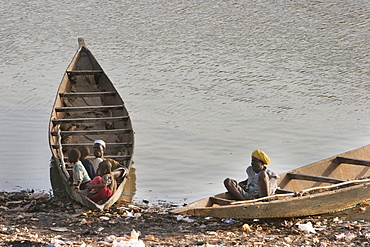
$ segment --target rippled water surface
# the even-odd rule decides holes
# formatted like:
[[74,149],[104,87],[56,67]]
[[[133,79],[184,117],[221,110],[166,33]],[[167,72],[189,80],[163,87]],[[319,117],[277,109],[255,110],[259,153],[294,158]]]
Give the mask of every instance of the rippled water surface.
[[179,203],[192,201],[224,190],[222,183],[224,178],[231,177],[240,180],[245,178],[245,168],[250,162],[250,153],[257,148],[265,151],[272,160],[270,169],[280,173],[370,143],[370,91],[369,56],[370,4],[366,1],[253,1],[144,1],[101,1],[43,0],[17,1],[3,0],[1,4],[0,47],[0,166],[0,190],[39,189],[50,190],[48,163],[51,155],[47,139],[48,123],[56,92],[64,72],[78,47],[77,38],[82,37],[119,91],[131,114],[136,135],[135,159],[136,179],[136,200],[165,200]]

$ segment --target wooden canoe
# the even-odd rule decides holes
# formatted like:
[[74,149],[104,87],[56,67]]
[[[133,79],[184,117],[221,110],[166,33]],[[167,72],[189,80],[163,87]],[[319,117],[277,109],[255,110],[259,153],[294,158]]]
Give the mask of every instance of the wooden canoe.
[[222,193],[193,202],[181,208],[177,208],[170,211],[173,214],[185,214],[197,216],[211,217],[248,219],[267,218],[280,218],[297,217],[322,214],[341,210],[370,199],[370,144],[363,147],[334,156],[299,168],[282,174],[281,173],[278,182],[279,189],[276,195],[252,200],[238,201],[232,200],[229,193]]
[[[112,206],[120,197],[123,191],[127,178],[127,172],[131,168],[134,151],[134,133],[130,117],[123,101],[118,92],[88,48],[86,46],[83,39],[79,38],[79,48],[65,72],[59,87],[54,104],[51,115],[49,127],[49,143],[52,154],[50,176],[53,189],[55,193],[63,192],[67,192],[72,199],[92,209],[104,210]],[[97,204],[81,194],[72,187],[68,185],[68,178],[72,171],[72,165],[68,163],[68,152],[72,149],[77,148],[82,145],[87,145],[92,150],[94,140],[99,140],[97,139],[106,141],[106,149],[104,154],[104,158],[110,158],[119,162],[122,166],[126,168],[126,175],[123,171],[121,175],[117,180],[118,184],[116,192],[103,204]]]

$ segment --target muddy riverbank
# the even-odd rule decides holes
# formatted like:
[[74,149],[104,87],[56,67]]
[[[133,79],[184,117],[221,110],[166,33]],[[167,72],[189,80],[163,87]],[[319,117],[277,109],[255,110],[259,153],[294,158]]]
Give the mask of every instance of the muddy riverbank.
[[130,246],[179,246],[370,246],[370,209],[368,201],[353,208],[336,213],[310,217],[268,220],[259,219],[251,220],[244,220],[222,219],[171,215],[167,212],[176,205],[165,202],[153,204],[147,201],[136,203],[129,203],[122,201],[114,205],[110,210],[102,212],[94,212],[75,203],[66,197],[55,197],[45,195],[38,199],[32,199],[33,191],[24,191],[14,193],[0,192],[0,246]]

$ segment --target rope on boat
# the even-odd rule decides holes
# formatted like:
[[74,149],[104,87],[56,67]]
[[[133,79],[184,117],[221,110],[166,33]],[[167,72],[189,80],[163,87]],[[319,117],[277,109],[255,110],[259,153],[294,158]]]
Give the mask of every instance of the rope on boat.
[[69,174],[67,170],[66,169],[66,164],[65,166],[63,151],[62,152],[61,133],[60,126],[58,123],[57,127],[58,139],[57,137],[58,141],[58,143],[59,149],[58,147],[61,164],[61,167],[66,177],[69,177]]
[[317,190],[324,190],[342,186],[352,184],[365,183],[370,182],[370,179],[362,179],[360,180],[352,180],[339,183],[332,185],[319,187],[315,187],[303,190],[298,192],[283,194],[277,194],[265,197],[263,197],[251,200],[237,201],[229,203],[232,205],[247,203],[251,203],[256,202],[273,199],[284,197],[301,196],[305,193]]

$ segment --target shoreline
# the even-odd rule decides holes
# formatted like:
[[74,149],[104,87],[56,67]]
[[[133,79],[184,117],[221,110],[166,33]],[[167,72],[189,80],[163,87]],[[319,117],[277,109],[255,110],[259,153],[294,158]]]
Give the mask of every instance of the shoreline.
[[[114,246],[114,242],[127,243],[133,243],[150,246],[260,246],[370,246],[370,207],[368,202],[361,203],[352,208],[335,213],[309,217],[282,219],[265,219],[245,220],[221,219],[216,218],[170,215],[167,211],[173,208],[171,204],[165,202],[153,204],[147,201],[140,203],[135,202],[131,203],[120,201],[113,205],[109,210],[101,212],[92,211],[72,201],[67,197],[60,196],[56,197],[52,196],[33,199],[35,193],[24,191],[18,192],[0,192],[0,236],[1,246],[93,246]],[[136,239],[129,238],[134,229],[139,235]]]

